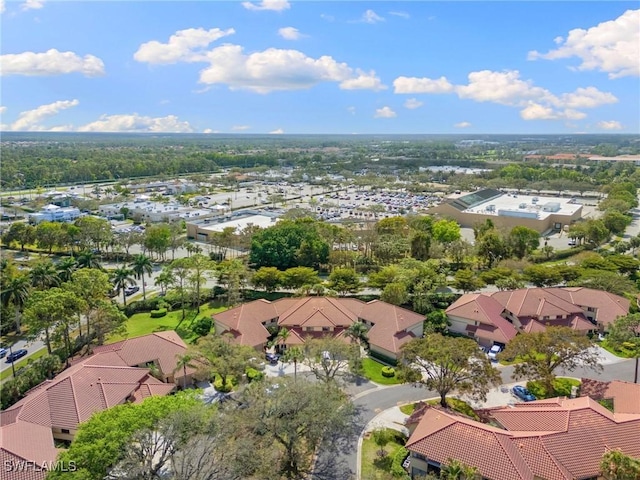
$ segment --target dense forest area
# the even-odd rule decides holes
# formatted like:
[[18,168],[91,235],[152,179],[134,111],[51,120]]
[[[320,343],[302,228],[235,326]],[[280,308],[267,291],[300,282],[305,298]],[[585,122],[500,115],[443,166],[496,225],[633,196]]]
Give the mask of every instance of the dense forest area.
[[[518,162],[529,152],[547,154],[563,152],[615,155],[640,152],[640,143],[635,136],[622,135],[596,136],[480,136],[474,137],[401,135],[389,136],[265,135],[259,136],[107,134],[67,134],[39,133],[4,133],[2,139],[2,173],[0,184],[3,189],[12,189],[158,176],[173,176],[198,172],[212,173],[224,168],[236,167],[240,168],[269,167],[277,165],[308,166],[325,173],[356,172],[364,168],[383,173],[409,172],[423,166],[452,163],[466,167],[483,167],[489,162]],[[537,180],[525,177],[529,181]]]

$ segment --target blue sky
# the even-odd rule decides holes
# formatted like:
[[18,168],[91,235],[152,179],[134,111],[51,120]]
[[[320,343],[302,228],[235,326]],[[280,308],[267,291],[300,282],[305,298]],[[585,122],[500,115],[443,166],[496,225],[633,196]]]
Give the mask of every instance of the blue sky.
[[640,12],[637,2],[595,1],[446,2],[312,1],[263,0],[254,2],[182,1],[1,1],[1,130],[108,131],[235,133],[336,133],[640,133]]

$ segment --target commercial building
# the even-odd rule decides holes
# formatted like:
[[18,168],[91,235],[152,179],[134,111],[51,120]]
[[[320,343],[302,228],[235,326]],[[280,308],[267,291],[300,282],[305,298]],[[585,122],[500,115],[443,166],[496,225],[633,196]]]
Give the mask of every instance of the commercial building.
[[40,212],[34,213],[29,215],[29,222],[31,223],[38,224],[44,221],[55,222],[71,222],[80,217],[81,213],[79,209],[75,207],[61,207],[53,204],[45,205]]
[[429,209],[429,213],[439,214],[456,220],[462,227],[473,227],[484,222],[488,219],[492,221],[497,228],[506,228],[510,229],[516,226],[525,226],[541,233],[551,230],[561,230],[565,225],[569,225],[580,219],[582,215],[582,205],[571,199],[543,197],[531,195],[507,194],[495,189],[485,189],[464,195],[457,196],[451,196],[438,205]]
[[194,220],[187,222],[187,237],[198,241],[207,242],[214,233],[223,231],[227,228],[233,228],[237,234],[249,226],[253,226],[263,228],[267,228],[275,224],[278,220],[278,215],[260,211],[244,210],[246,211],[237,212],[232,215],[228,215],[223,218],[211,218]]

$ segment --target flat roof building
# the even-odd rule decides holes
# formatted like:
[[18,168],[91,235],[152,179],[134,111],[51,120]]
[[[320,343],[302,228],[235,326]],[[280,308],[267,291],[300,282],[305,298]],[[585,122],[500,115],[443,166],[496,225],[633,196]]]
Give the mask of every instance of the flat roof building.
[[430,209],[429,212],[453,218],[463,227],[472,227],[489,219],[499,228],[512,228],[516,226],[525,226],[541,233],[552,229],[559,230],[565,225],[569,225],[582,218],[582,205],[571,199],[543,197],[532,195],[509,194],[493,189],[486,189],[460,196],[451,196],[440,204]]

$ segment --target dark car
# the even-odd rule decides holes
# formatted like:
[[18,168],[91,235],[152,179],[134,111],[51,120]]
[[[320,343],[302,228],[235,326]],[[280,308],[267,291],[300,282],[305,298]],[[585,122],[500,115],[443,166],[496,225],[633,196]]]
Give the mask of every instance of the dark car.
[[526,402],[535,401],[536,397],[532,394],[524,387],[520,385],[517,385],[512,388],[512,393],[517,397],[522,400]]
[[273,353],[266,353],[265,357],[268,362],[273,365],[277,364],[280,359],[280,355]]
[[0,358],[4,358],[8,351],[6,348],[1,348],[0,346]]
[[8,355],[7,354],[6,363],[12,363],[16,360],[23,357],[28,353],[26,349],[20,349],[18,350],[13,352]]

